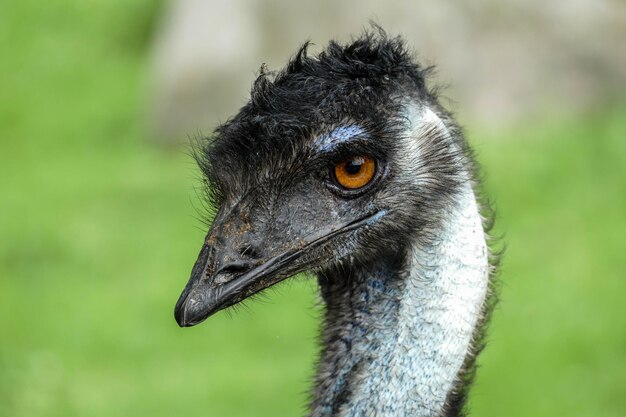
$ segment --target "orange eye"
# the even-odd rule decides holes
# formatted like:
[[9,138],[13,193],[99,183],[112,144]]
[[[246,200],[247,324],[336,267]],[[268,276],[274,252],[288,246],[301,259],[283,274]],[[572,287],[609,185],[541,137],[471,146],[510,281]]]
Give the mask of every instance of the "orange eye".
[[371,181],[374,176],[376,169],[376,163],[374,159],[368,156],[354,156],[335,165],[334,172],[337,182],[344,188],[353,190],[364,187],[366,185]]

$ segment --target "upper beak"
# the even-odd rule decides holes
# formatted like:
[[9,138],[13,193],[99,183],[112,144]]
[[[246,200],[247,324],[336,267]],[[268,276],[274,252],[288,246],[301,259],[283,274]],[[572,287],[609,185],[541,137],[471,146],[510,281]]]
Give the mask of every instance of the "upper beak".
[[[191,276],[175,307],[175,319],[181,327],[186,327],[196,325],[218,311],[233,305],[254,294],[291,276],[315,266],[316,262],[315,249],[338,236],[372,224],[384,215],[386,211],[379,211],[370,215],[345,223],[325,228],[294,242],[289,242],[288,249],[272,254],[260,254],[259,259],[254,260],[246,259],[242,256],[234,257],[234,252],[227,247],[234,245],[222,236],[209,241],[216,242],[222,241],[222,244],[204,244],[192,271]],[[213,224],[210,235],[216,230],[223,230],[218,224]],[[225,263],[222,259],[229,259]]]

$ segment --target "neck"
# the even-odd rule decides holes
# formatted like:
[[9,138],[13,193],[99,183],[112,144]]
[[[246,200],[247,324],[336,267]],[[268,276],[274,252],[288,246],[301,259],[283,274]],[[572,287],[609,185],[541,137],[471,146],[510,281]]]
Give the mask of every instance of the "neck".
[[366,270],[356,270],[319,280],[326,304],[326,321],[323,337],[324,348],[320,361],[310,417],[388,416],[407,415],[421,417],[450,416],[459,415],[463,400],[462,379],[465,369],[473,360],[472,338],[484,305],[489,276],[488,255],[481,219],[473,191],[468,183],[461,192],[458,206],[452,209],[437,239],[427,245],[410,244],[401,260],[381,260]]

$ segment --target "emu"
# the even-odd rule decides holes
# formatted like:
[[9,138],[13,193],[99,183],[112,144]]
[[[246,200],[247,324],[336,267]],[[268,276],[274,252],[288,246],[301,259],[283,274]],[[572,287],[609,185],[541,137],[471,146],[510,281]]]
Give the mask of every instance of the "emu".
[[270,74],[263,66],[252,88],[250,101],[233,117],[216,129],[213,140],[202,140],[195,154],[206,182],[208,199],[217,210],[188,283],[175,306],[175,318],[181,327],[197,325],[206,318],[296,274],[306,271],[316,276],[325,308],[321,352],[310,405],[310,417],[345,416],[464,416],[467,393],[475,372],[475,358],[483,346],[484,327],[493,305],[491,278],[495,269],[487,238],[490,211],[480,196],[478,168],[464,135],[450,113],[439,104],[437,92],[425,84],[429,69],[416,64],[402,37],[389,37],[380,29],[366,32],[345,45],[333,41],[315,57],[308,56],[306,43],[280,72]]

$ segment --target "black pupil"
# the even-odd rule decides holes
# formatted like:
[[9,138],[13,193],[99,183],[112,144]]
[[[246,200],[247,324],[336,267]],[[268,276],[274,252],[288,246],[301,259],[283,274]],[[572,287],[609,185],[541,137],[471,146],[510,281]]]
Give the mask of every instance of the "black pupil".
[[355,158],[345,163],[347,164],[345,166],[345,171],[350,175],[354,175],[358,174],[362,166],[363,162],[362,158]]

